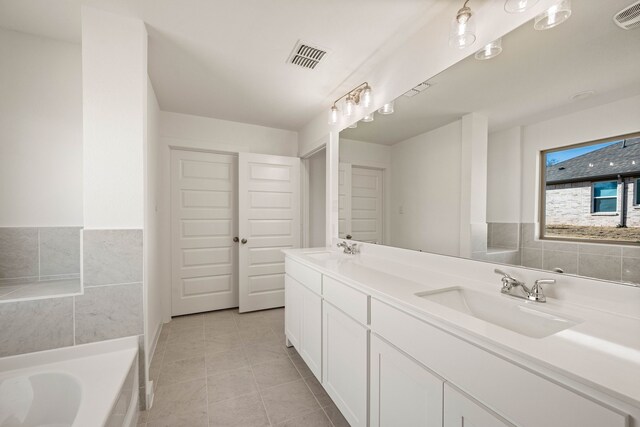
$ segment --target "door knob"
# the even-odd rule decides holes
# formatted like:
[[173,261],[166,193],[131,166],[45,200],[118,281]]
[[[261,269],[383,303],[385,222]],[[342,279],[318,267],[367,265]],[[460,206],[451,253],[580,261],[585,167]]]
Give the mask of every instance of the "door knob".
[[242,244],[246,244],[247,243],[247,239],[243,238],[241,241]]
[[237,242],[235,243],[239,242],[239,238],[238,237],[234,237],[233,240],[233,242]]

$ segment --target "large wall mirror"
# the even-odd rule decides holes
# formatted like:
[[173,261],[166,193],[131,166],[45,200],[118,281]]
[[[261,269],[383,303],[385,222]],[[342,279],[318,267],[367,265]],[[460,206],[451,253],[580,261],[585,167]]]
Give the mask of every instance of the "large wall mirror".
[[82,104],[81,45],[0,28],[0,56],[5,59],[0,66],[0,81],[4,82],[0,105],[0,303],[81,293],[80,269],[80,234],[83,222],[82,187]]
[[339,237],[410,249],[580,275],[631,284],[640,282],[640,29],[625,30],[617,26],[611,17],[629,4],[628,0],[614,0],[603,2],[575,2],[570,20],[547,31],[536,31],[531,21],[503,37],[501,55],[481,61],[473,55],[402,95],[389,108],[394,114],[383,114],[379,111],[339,133]]

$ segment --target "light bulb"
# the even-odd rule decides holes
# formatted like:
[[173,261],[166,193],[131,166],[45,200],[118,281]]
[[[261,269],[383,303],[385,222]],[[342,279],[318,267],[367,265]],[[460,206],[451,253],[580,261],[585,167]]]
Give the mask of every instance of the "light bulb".
[[475,54],[475,58],[479,60],[485,60],[493,58],[499,55],[502,51],[502,39],[500,38],[495,40],[488,44],[480,50]]
[[384,104],[379,110],[378,108],[378,113],[384,115],[388,115],[394,113],[394,102],[396,101],[391,101],[391,102]]
[[336,105],[333,105],[330,110],[329,115],[328,123],[331,125],[337,124],[338,120],[338,107],[337,109]]
[[538,0],[506,0],[504,8],[507,13],[520,13],[524,12],[532,7],[537,4]]
[[363,90],[361,96],[361,101],[362,105],[364,108],[368,108],[371,106],[372,100],[372,92],[370,87],[366,86]]
[[354,114],[356,105],[354,100],[352,96],[348,95],[345,101],[344,109],[344,113],[343,113],[345,117],[350,117]]
[[571,7],[571,0],[561,0],[536,17],[534,23],[534,28],[537,30],[545,30],[556,27],[566,21],[570,17],[572,12]]
[[356,122],[355,122],[349,126],[347,127],[351,129],[357,128],[358,124],[357,120]]
[[459,10],[451,25],[449,40],[449,45],[456,48],[462,49],[474,43],[476,39],[475,30],[475,21],[472,17],[472,13],[471,9],[467,7],[464,7]]
[[362,120],[364,122],[370,122],[374,121],[374,112],[371,112],[371,113],[363,117]]

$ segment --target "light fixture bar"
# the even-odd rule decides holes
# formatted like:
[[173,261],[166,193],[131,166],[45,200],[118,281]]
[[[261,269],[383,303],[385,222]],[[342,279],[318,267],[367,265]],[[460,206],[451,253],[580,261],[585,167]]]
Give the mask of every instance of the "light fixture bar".
[[329,117],[329,124],[333,125],[338,122],[338,109],[337,105],[340,100],[346,97],[344,116],[349,117],[355,113],[355,109],[362,101],[363,107],[368,108],[372,102],[372,90],[370,85],[365,81],[335,100],[330,110]]

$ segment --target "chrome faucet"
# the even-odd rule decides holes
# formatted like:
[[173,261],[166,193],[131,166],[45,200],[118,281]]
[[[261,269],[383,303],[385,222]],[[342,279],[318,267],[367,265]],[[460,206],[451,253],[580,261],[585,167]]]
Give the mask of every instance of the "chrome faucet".
[[[532,301],[541,302],[546,302],[546,298],[543,292],[543,289],[541,285],[551,284],[555,284],[555,279],[540,279],[535,281],[534,285],[530,288],[527,287],[525,283],[514,278],[507,273],[499,269],[494,269],[495,273],[502,275],[501,282],[502,280],[502,287],[501,292],[508,295],[521,298],[525,298]],[[520,287],[523,291],[525,295],[512,294],[511,291],[514,287]]]
[[359,253],[358,243],[354,243],[350,244],[345,241],[344,241],[337,244],[337,247],[342,248],[343,248],[343,253],[348,254],[354,255],[358,253]]

